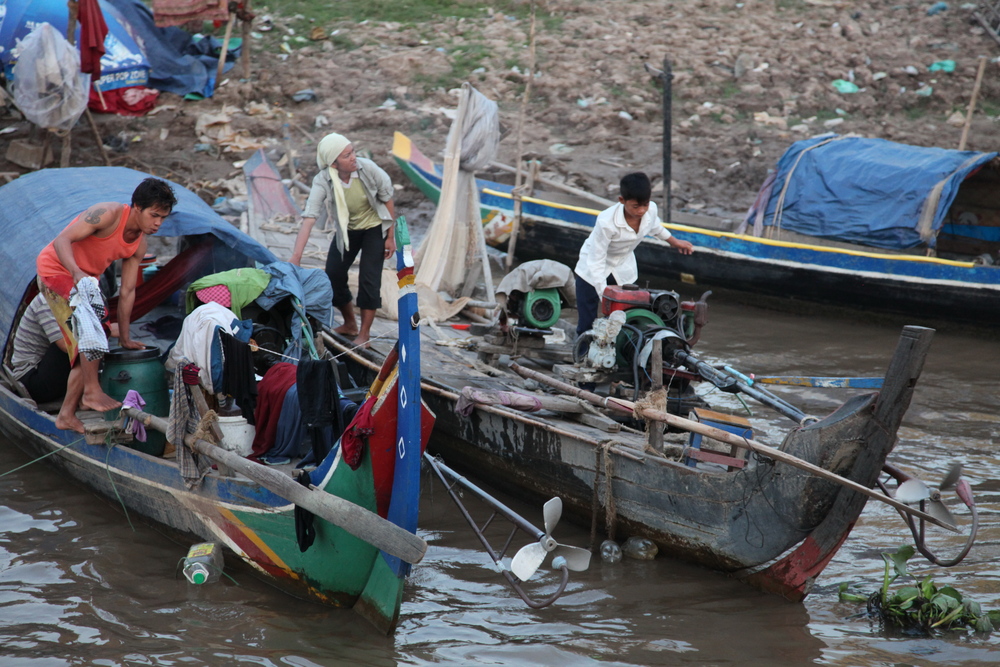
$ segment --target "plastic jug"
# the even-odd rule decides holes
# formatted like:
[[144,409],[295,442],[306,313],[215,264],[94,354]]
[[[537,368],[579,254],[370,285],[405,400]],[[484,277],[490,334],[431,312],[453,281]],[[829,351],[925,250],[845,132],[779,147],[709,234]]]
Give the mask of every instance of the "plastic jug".
[[193,545],[184,559],[183,574],[190,583],[199,585],[216,582],[221,576],[224,562],[221,545],[211,542],[206,542]]

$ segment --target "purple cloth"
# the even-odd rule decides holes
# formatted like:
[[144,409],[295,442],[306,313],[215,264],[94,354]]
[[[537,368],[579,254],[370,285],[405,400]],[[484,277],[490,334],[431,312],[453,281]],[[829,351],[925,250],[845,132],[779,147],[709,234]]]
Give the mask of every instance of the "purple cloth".
[[[125,407],[135,408],[140,410],[147,404],[138,392],[134,390],[129,390],[122,404]],[[145,442],[147,438],[145,427],[143,423],[136,419],[131,419],[129,425],[126,430],[134,434],[136,439],[140,442]]]

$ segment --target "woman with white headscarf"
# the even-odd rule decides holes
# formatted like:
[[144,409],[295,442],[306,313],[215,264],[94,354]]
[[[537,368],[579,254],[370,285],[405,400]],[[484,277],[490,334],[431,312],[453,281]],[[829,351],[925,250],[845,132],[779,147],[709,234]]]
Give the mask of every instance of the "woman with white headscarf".
[[[333,289],[333,304],[344,316],[344,324],[334,330],[339,333],[355,337],[354,344],[361,345],[368,342],[376,310],[381,306],[380,287],[383,260],[395,253],[394,224],[396,216],[392,199],[394,189],[388,174],[371,160],[358,157],[351,142],[340,134],[330,133],[321,140],[317,149],[317,163],[320,170],[314,179],[303,215],[302,223],[290,262],[299,264],[311,231],[317,218],[323,217],[335,222],[334,237],[327,255],[326,269]],[[358,304],[361,315],[360,328],[356,320],[352,296],[347,281],[348,270],[360,252]]]

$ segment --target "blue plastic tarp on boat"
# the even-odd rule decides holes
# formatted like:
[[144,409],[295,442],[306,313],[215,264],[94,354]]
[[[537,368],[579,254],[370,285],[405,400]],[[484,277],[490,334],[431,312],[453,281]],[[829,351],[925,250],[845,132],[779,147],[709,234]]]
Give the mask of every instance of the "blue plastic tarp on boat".
[[[48,169],[26,174],[0,188],[0,264],[3,268],[4,289],[0,290],[0,334],[4,338],[27,286],[35,279],[37,254],[74,218],[93,204],[103,202],[130,203],[133,190],[148,174],[121,167],[90,167],[82,168]],[[165,219],[156,236],[165,237],[210,234],[248,258],[268,265],[278,260],[271,251],[223,219],[196,195],[182,186],[171,182],[178,201],[170,216]]]
[[[879,139],[825,135],[797,142],[790,147],[778,162],[776,178],[767,204],[764,223],[807,235],[889,249],[903,249],[925,244],[932,246],[963,180],[999,154],[912,146]],[[932,208],[921,225],[922,212],[929,201]]]

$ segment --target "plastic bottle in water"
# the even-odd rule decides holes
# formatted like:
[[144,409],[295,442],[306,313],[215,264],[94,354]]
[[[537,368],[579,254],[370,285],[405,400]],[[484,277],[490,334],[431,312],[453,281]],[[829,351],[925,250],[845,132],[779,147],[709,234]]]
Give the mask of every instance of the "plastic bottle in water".
[[223,557],[221,545],[211,542],[206,542],[193,545],[184,559],[183,574],[190,583],[198,585],[215,582],[220,578],[223,567]]
[[606,563],[612,564],[620,562],[622,558],[622,552],[620,546],[614,541],[609,539],[603,541],[600,548],[601,558]]
[[630,558],[640,560],[653,560],[656,556],[658,552],[658,547],[651,540],[641,537],[633,536],[628,538],[622,546],[622,550],[624,555]]

